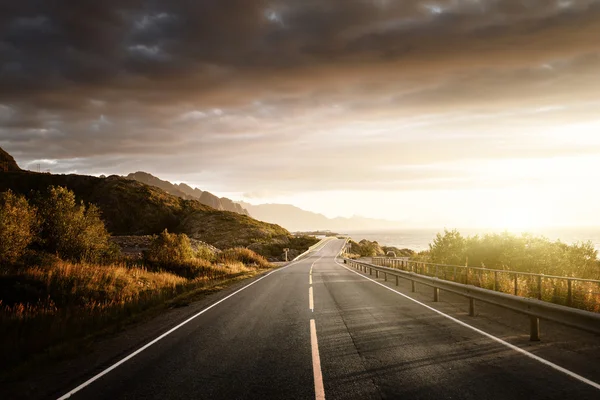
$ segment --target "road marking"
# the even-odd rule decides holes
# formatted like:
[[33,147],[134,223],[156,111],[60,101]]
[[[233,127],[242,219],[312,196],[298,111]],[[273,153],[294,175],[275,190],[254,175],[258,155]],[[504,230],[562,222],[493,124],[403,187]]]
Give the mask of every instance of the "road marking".
[[311,347],[312,351],[313,371],[315,390],[315,400],[324,400],[325,396],[322,373],[321,368],[319,351],[315,320],[311,318],[310,323]]
[[313,286],[309,287],[309,309],[312,311],[310,312],[314,312],[314,308],[313,291]]
[[259,278],[229,295],[218,301],[194,315],[178,325],[166,332],[119,361],[86,381],[69,392],[58,398],[58,400],[62,400],[70,398],[74,394],[83,389],[129,360],[180,328],[219,304],[239,293],[251,286],[266,278],[272,274],[281,271],[298,263],[304,260],[299,260],[269,273]]
[[312,274],[310,274],[309,277],[309,285],[312,285]]
[[584,377],[576,373],[558,365],[520,348],[486,332],[481,330],[455,318],[436,309],[413,298],[389,287],[348,268],[338,262],[334,258],[335,263],[351,272],[360,276],[397,294],[434,312],[478,333],[526,356],[580,381],[593,387],[600,390],[600,384]]

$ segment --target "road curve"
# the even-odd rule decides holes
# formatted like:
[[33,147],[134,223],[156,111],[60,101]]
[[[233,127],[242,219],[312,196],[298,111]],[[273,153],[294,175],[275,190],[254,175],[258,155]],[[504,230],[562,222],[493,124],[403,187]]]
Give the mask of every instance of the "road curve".
[[[344,240],[333,240],[301,260],[280,269],[236,292],[117,366],[113,364],[100,366],[99,371],[115,367],[72,394],[73,387],[65,388],[53,398],[70,393],[73,399],[376,399],[384,398],[437,399],[599,399],[600,390],[534,360],[384,288],[335,262],[335,258],[344,244]],[[596,382],[600,382],[600,375],[587,377]],[[93,376],[81,378],[81,384]]]

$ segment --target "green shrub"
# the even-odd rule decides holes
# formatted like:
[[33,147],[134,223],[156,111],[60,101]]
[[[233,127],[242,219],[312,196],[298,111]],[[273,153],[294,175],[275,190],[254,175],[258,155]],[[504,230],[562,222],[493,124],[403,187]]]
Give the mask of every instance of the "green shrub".
[[217,261],[223,263],[231,263],[240,262],[246,265],[252,265],[256,266],[260,268],[267,268],[271,266],[267,259],[262,256],[257,254],[253,251],[249,249],[243,248],[234,248],[225,250],[217,255]]
[[23,196],[16,195],[10,190],[0,194],[0,263],[13,263],[22,257],[27,247],[33,240],[35,236],[35,230],[37,225],[36,212],[35,208],[31,206]]
[[463,237],[457,230],[450,231],[446,230],[442,236],[439,232],[430,247],[427,261],[444,264],[463,265],[468,262],[468,266],[511,270],[523,272],[542,273],[548,275],[573,276],[591,279],[600,279],[600,263],[597,259],[598,254],[591,242],[578,243],[570,245],[557,241],[552,241],[544,237],[538,237],[528,234],[516,235],[506,232],[499,234],[488,234],[481,236]]
[[145,259],[151,263],[165,266],[174,264],[183,263],[190,261],[194,258],[194,253],[188,236],[184,234],[169,233],[166,229],[162,233],[154,237],[149,248],[145,254]]
[[109,241],[110,236],[106,229],[104,224],[100,217],[99,209],[93,205],[86,206],[82,203],[77,203],[73,192],[63,187],[50,187],[46,195],[38,198],[38,205],[40,220],[40,244],[43,249],[64,259],[75,261],[95,261],[115,253],[115,248]]
[[207,260],[205,261],[214,262],[216,259],[215,252],[209,248],[205,246],[201,246],[196,250],[195,257],[198,259]]

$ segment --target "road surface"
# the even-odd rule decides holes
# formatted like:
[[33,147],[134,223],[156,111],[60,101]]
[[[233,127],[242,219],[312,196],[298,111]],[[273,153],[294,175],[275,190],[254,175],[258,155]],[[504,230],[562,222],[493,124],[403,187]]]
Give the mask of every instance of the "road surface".
[[[253,281],[251,285],[233,293],[122,363],[98,366],[93,375],[83,376],[73,387],[67,387],[53,398],[66,394],[75,399],[376,399],[600,399],[600,390],[592,384],[600,381],[597,368],[584,369],[589,383],[570,375],[569,358],[565,357],[566,371],[560,371],[512,349],[400,295],[335,262],[335,258],[344,244],[344,240],[333,240],[306,258]],[[103,375],[94,379],[103,370]]]

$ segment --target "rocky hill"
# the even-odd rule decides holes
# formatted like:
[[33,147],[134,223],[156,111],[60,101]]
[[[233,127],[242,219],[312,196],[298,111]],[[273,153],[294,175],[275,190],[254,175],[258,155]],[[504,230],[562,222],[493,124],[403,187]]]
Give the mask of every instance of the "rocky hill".
[[12,156],[1,148],[0,149],[0,172],[18,171],[22,171],[18,165]]
[[264,245],[276,243],[278,247],[288,247],[296,239],[286,230],[278,225],[261,222],[243,214],[227,211],[221,211],[206,205],[197,200],[171,194],[155,186],[118,176],[103,178],[81,175],[57,175],[16,170],[14,160],[9,154],[3,151],[2,156],[7,162],[11,161],[11,170],[0,173],[0,192],[11,190],[31,198],[44,191],[50,186],[63,186],[74,192],[78,200],[97,205],[108,230],[114,235],[146,235],[155,234],[167,229],[172,232],[185,233],[196,239],[223,249],[236,246]]
[[225,197],[220,198],[209,192],[193,188],[183,183],[179,184],[174,184],[168,181],[162,180],[148,173],[139,171],[126,176],[127,179],[135,180],[140,182],[160,188],[168,193],[183,199],[196,200],[217,210],[224,211],[229,211],[244,215],[251,215],[242,206]]

